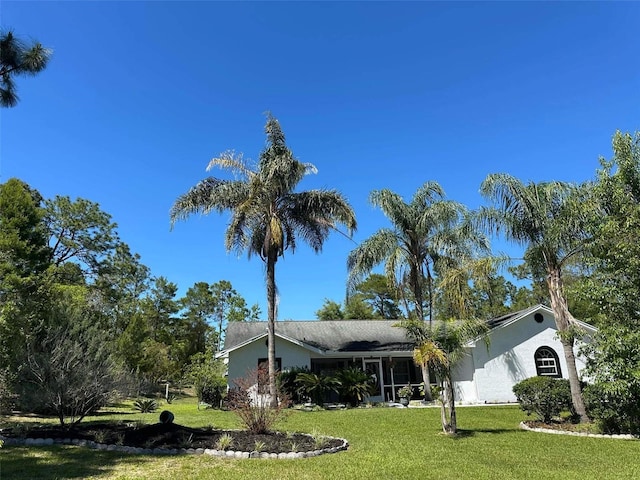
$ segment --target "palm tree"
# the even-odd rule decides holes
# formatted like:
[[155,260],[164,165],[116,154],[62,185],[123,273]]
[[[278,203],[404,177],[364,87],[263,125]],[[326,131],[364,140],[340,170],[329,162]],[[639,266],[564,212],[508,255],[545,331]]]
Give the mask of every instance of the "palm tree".
[[[370,192],[370,203],[381,208],[394,227],[380,229],[350,253],[347,262],[351,289],[378,264],[384,263],[386,276],[390,284],[396,285],[400,291],[406,283],[411,291],[415,307],[415,315],[419,321],[425,322],[425,291],[427,296],[427,315],[430,325],[433,320],[434,280],[439,268],[447,263],[455,263],[470,256],[476,248],[488,249],[486,238],[473,230],[466,208],[462,204],[444,199],[444,193],[438,182],[426,182],[415,193],[410,203],[406,203],[398,194],[386,189]],[[423,369],[426,397],[430,399],[428,369]]]
[[[417,343],[413,353],[414,361],[423,368],[432,367],[436,375],[436,379],[441,390],[441,422],[444,433],[453,434],[457,433],[457,426],[453,374],[456,365],[466,354],[465,348],[467,343],[482,336],[487,330],[487,323],[472,319],[461,321],[449,320],[436,322],[433,326],[427,327],[424,322],[414,321],[405,321],[400,324],[414,340]],[[425,385],[425,393],[429,386]],[[486,342],[488,337],[484,337]]]
[[51,55],[51,50],[42,46],[40,43],[36,42],[29,46],[26,45],[15,36],[12,31],[0,32],[0,107],[12,107],[17,104],[18,98],[13,77],[20,75],[34,75],[45,68]]
[[170,216],[172,226],[179,220],[185,219],[194,213],[231,212],[231,220],[225,234],[226,250],[247,251],[249,256],[257,254],[266,265],[266,280],[268,311],[268,351],[269,391],[273,405],[277,405],[275,349],[276,294],[275,265],[287,248],[294,252],[297,239],[301,238],[317,252],[321,251],[324,241],[338,223],[347,227],[349,235],[356,229],[355,214],[346,199],[336,190],[311,190],[297,193],[293,191],[306,174],[317,172],[312,164],[299,162],[286,144],[285,137],[278,121],[268,113],[265,128],[267,142],[256,166],[252,169],[241,155],[228,151],[211,160],[207,169],[218,167],[236,174],[234,180],[226,180],[210,177],[202,181],[178,198],[171,209]]
[[566,359],[573,405],[582,422],[589,421],[585,408],[575,362],[574,345],[578,332],[575,320],[569,311],[563,287],[563,268],[569,260],[582,252],[585,238],[585,214],[586,210],[580,200],[583,191],[573,184],[561,182],[524,183],[508,174],[490,174],[481,185],[481,194],[495,203],[497,207],[484,208],[481,213],[485,224],[490,230],[503,233],[506,238],[526,247],[525,257],[535,265],[543,268],[547,276],[546,281],[551,301],[551,305]]

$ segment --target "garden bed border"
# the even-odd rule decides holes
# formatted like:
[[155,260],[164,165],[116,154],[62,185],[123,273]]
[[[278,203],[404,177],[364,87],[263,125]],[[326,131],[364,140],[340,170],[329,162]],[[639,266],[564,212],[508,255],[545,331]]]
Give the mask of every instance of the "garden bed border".
[[[130,454],[153,455],[181,455],[185,454],[206,455],[229,458],[288,459],[309,458],[327,454],[337,453],[348,449],[349,444],[347,440],[342,438],[337,438],[343,442],[340,446],[327,448],[304,452],[297,452],[275,453],[252,451],[252,452],[228,450],[205,449],[201,448],[194,449],[188,448],[173,449],[159,448],[148,449],[140,447],[110,444],[104,444],[89,440],[67,438],[63,439],[41,438],[22,438],[6,437],[0,434],[0,438],[6,446],[36,446],[69,445],[92,448],[98,450],[120,452]],[[327,437],[335,440],[337,437]]]
[[532,427],[528,425],[524,421],[520,423],[520,428],[524,430],[542,433],[565,435],[596,438],[601,438],[625,440],[639,440],[639,438],[629,434],[597,434],[586,432],[578,432],[565,430],[541,428],[537,427]]

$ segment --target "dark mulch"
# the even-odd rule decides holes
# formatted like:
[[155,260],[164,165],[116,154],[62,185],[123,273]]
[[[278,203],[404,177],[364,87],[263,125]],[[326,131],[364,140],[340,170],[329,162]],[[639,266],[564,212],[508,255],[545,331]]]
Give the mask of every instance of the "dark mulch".
[[333,438],[323,438],[318,442],[310,435],[298,433],[288,434],[277,432],[265,434],[253,434],[246,431],[233,431],[204,428],[192,428],[172,423],[160,423],[149,425],[140,425],[122,422],[81,423],[66,429],[60,426],[39,426],[24,432],[5,430],[1,434],[10,437],[66,439],[80,439],[94,441],[98,443],[122,445],[133,447],[179,449],[197,448],[220,449],[217,443],[219,438],[227,433],[234,441],[225,449],[250,452],[257,450],[273,453],[302,452],[340,446],[343,441]]

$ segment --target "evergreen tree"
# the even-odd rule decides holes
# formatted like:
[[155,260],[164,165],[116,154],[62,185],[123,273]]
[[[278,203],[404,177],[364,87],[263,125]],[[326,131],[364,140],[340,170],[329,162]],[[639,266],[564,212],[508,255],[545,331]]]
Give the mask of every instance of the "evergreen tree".
[[28,45],[16,37],[12,31],[2,31],[0,34],[0,106],[5,107],[12,107],[16,105],[19,99],[16,90],[14,76],[34,75],[41,71],[46,67],[52,52],[50,49],[44,47],[38,42]]

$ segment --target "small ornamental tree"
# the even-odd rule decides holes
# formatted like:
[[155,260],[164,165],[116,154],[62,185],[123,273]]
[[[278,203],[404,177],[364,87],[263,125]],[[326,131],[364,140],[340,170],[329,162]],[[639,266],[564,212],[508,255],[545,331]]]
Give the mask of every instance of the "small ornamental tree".
[[96,345],[89,337],[92,333],[76,335],[68,330],[50,329],[41,341],[27,346],[25,365],[19,380],[19,397],[21,406],[29,411],[54,413],[62,424],[79,422],[87,415],[106,405],[112,397],[116,386],[114,375],[115,368],[108,351],[104,346]]
[[486,323],[471,319],[463,321],[438,321],[432,326],[420,321],[406,321],[398,324],[407,330],[407,334],[415,341],[414,360],[433,368],[440,391],[441,415],[441,422],[444,434],[457,434],[457,415],[456,411],[453,373],[458,363],[465,354],[465,347],[468,342],[482,337],[486,344],[488,340],[484,334],[487,330]]
[[29,412],[50,413],[57,416],[61,424],[76,423],[105,405],[112,399],[118,386],[119,372],[112,358],[111,345],[105,340],[106,334],[100,323],[100,314],[91,302],[90,292],[83,286],[58,286],[49,287],[47,308],[39,330],[28,336],[22,344],[21,367],[16,374],[16,391],[20,408]]
[[225,365],[220,361],[213,358],[213,353],[209,348],[206,353],[197,353],[191,357],[192,360],[187,377],[193,384],[199,402],[198,409],[201,403],[205,403],[214,408],[219,408],[226,392],[226,380],[224,376]]
[[269,372],[267,368],[258,368],[248,372],[246,376],[235,380],[235,387],[228,392],[226,402],[228,408],[236,415],[251,434],[261,434],[270,432],[275,423],[286,416],[289,401],[285,394],[277,390],[278,402],[272,402],[270,394],[262,391],[268,391],[269,381]]

